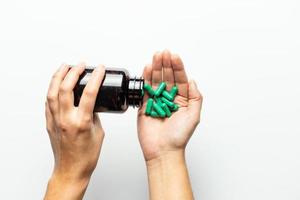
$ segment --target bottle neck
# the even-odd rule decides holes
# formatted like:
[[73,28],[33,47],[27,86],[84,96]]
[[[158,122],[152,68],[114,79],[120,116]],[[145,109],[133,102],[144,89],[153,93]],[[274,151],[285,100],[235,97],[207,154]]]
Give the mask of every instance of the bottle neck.
[[143,100],[144,93],[143,89],[144,85],[144,80],[143,78],[139,78],[135,77],[133,78],[129,78],[128,83],[127,97],[128,101],[128,105],[130,106],[137,107],[141,107]]

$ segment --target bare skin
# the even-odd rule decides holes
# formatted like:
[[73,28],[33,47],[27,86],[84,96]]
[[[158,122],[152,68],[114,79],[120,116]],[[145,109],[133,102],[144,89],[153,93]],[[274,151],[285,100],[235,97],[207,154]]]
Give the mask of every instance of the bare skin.
[[74,103],[73,89],[80,75],[85,69],[84,63],[72,68],[66,65],[62,65],[54,75],[51,81],[48,92],[46,106],[46,113],[47,129],[54,154],[55,162],[53,173],[49,181],[44,200],[56,200],[60,199],[69,200],[82,199],[92,174],[97,164],[104,136],[104,132],[102,128],[97,114],[93,114],[93,110],[97,93],[104,76],[105,71],[103,66],[97,67],[84,90],[80,103],[78,107],[74,107]]
[[[170,53],[166,49],[165,51],[156,53],[153,57],[152,64],[145,67],[143,75],[146,83],[150,84],[155,89],[161,81],[166,81],[168,91],[175,84],[179,87],[178,95],[174,101],[181,106],[178,111],[172,114],[171,118],[160,119],[148,117],[144,113],[146,104],[144,103],[138,114],[138,135],[140,143],[146,162],[148,176],[150,196],[150,200],[161,199],[186,199],[184,200],[193,199],[193,195],[184,156],[185,156],[185,148],[196,127],[200,121],[200,115],[202,103],[202,97],[194,81],[189,82],[182,62],[179,56]],[[143,102],[148,100],[146,95]]]

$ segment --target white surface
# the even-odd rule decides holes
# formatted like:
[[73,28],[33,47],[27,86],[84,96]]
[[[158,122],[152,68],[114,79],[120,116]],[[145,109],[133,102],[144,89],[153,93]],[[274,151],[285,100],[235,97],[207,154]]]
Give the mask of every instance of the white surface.
[[[52,169],[53,162],[52,153],[45,128],[44,103],[46,92],[51,75],[62,62],[76,63],[83,60],[90,64],[102,63],[108,66],[126,67],[134,75],[140,75],[145,64],[151,61],[152,54],[156,51],[168,48],[181,55],[185,63],[189,76],[197,81],[205,97],[201,124],[192,138],[187,148],[187,159],[194,192],[196,199],[209,200],[279,200],[283,199],[300,200],[300,129],[299,125],[300,103],[300,11],[300,0],[248,0],[170,1],[64,1],[58,0],[46,1],[22,0],[0,1],[0,47],[1,67],[0,90],[1,94],[0,183],[0,199],[41,199],[44,193],[47,181]],[[99,164],[90,183],[85,199],[148,199],[145,165],[136,135],[136,115],[133,109],[122,115],[101,114],[101,119],[106,131],[106,135]],[[114,125],[117,120],[118,126]]]

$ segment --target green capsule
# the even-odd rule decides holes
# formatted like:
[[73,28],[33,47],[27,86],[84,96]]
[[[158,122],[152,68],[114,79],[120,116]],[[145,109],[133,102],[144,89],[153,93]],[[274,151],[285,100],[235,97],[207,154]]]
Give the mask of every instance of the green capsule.
[[178,87],[177,86],[173,86],[169,93],[171,93],[169,94],[173,96],[173,100],[174,98],[178,92]]
[[151,117],[160,117],[158,113],[153,110],[152,110],[150,114]]
[[160,94],[164,91],[166,87],[166,83],[165,82],[161,82],[156,90],[154,95],[157,97],[160,95],[162,95]]
[[164,102],[168,107],[173,108],[175,104],[172,102],[163,97],[161,97],[162,102]]
[[154,99],[157,104],[161,107],[162,107],[162,103],[164,102],[162,102],[160,97],[156,97],[155,95]]
[[150,85],[146,83],[144,85],[144,89],[147,91],[150,96],[152,96],[156,93],[155,92],[152,88],[151,85]]
[[166,116],[169,117],[171,116],[171,112],[167,105],[164,103],[162,105],[163,110],[166,112]]
[[174,104],[174,105],[171,109],[172,112],[174,112],[178,110],[180,106],[178,104]]
[[165,90],[162,92],[162,96],[169,100],[169,101],[173,101],[174,97],[174,96],[169,93],[169,92]]
[[166,115],[165,111],[155,102],[153,102],[153,107],[156,112],[162,117],[165,117]]
[[146,110],[145,111],[146,115],[150,115],[153,105],[153,101],[154,102],[152,98],[149,98],[147,101]]

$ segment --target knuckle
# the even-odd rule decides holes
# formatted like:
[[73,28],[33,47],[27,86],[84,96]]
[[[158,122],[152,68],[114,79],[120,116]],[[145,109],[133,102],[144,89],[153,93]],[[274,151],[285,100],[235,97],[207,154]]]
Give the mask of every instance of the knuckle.
[[92,118],[89,116],[83,116],[85,117],[81,117],[77,124],[77,129],[81,131],[87,130],[90,129],[92,122]]
[[62,133],[66,133],[73,132],[74,128],[74,123],[70,120],[67,118],[61,118],[57,124],[59,128],[62,132]]
[[57,73],[59,72],[55,72],[52,76],[51,79],[53,80],[57,78],[58,78],[58,77]]
[[92,124],[93,122],[93,118],[90,116],[87,115],[82,117],[77,117],[77,119],[71,120],[66,117],[62,119],[57,123],[59,128],[62,133],[73,134],[78,134],[91,129]]
[[84,92],[84,96],[85,96],[89,98],[94,98],[92,97],[96,96],[96,94],[95,90],[86,88],[86,90]]
[[61,131],[62,130],[63,132],[67,132],[69,130],[70,126],[69,124],[63,121],[60,121],[58,124],[58,125]]
[[66,84],[61,84],[59,88],[59,92],[62,93],[66,93],[68,90],[68,88]]
[[48,92],[47,96],[47,100],[48,102],[52,102],[56,100],[57,96],[56,94],[52,92]]

